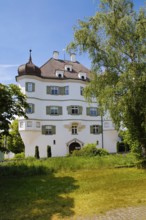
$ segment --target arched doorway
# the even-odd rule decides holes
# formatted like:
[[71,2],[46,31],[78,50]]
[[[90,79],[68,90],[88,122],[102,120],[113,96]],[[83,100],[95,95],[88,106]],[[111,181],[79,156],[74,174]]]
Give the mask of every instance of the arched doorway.
[[70,144],[69,147],[69,154],[70,154],[75,150],[80,150],[81,148],[80,144],[78,142],[74,142]]

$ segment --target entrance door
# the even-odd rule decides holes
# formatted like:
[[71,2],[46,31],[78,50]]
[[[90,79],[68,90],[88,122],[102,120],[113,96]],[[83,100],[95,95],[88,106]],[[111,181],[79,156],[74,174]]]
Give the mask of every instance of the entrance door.
[[69,147],[69,151],[70,155],[74,150],[80,150],[81,148],[80,144],[76,142],[74,142],[70,144]]

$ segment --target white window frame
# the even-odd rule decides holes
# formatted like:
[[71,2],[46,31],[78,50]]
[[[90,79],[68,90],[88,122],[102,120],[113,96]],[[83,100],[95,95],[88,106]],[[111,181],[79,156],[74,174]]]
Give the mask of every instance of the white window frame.
[[54,106],[51,106],[50,110],[50,114],[53,115],[58,115],[59,111],[58,107]]
[[24,123],[25,122],[21,121],[19,123],[19,128],[23,128],[24,127]]
[[32,121],[27,121],[27,127],[32,127]]
[[97,116],[97,108],[94,107],[90,107],[90,116]]
[[40,128],[40,122],[36,122],[36,128]]
[[77,125],[72,125],[72,134],[78,134],[78,132]]
[[52,126],[47,125],[45,128],[45,133],[48,134],[52,134]]
[[28,92],[32,92],[33,90],[33,83],[31,82],[27,82],[27,90]]
[[55,86],[51,86],[51,95],[58,95],[59,93],[59,87]]
[[69,86],[65,86],[65,95],[69,95]]
[[98,134],[99,132],[99,126],[97,125],[93,125],[93,134]]
[[32,114],[33,112],[33,108],[34,104],[30,103],[28,103],[29,106],[26,110],[27,115],[28,114]]
[[71,110],[72,115],[78,115],[79,113],[79,107],[77,106],[73,106],[72,105]]

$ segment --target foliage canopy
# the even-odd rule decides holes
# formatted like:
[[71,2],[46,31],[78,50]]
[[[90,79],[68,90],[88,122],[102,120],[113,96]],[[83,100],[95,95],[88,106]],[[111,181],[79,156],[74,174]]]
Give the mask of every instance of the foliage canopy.
[[133,141],[137,141],[139,146],[146,148],[146,45],[146,12],[144,8],[139,10],[139,12],[134,11],[132,0],[101,0],[100,8],[95,15],[84,21],[80,20],[75,28],[74,36],[74,40],[68,47],[68,51],[73,50],[83,52],[87,52],[92,62],[92,73],[91,80],[85,90],[85,97],[91,102],[93,96],[96,97],[102,112],[108,110],[114,122],[119,129],[122,126],[128,129],[130,137]]
[[8,135],[9,131],[9,125],[13,119],[14,120],[17,116],[22,116],[26,117],[25,109],[28,107],[28,104],[27,104],[25,95],[23,94],[18,86],[13,84],[7,85],[0,84],[0,128],[1,134]]

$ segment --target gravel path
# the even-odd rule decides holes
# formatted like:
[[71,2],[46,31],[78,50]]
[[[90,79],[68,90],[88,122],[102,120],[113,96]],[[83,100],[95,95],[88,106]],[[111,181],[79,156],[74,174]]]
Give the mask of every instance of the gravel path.
[[106,214],[101,215],[90,218],[91,217],[81,218],[80,217],[74,220],[146,220],[146,206],[141,206],[139,207],[132,207],[116,209],[111,211],[106,212]]
[[146,206],[141,206],[143,207],[133,207],[117,209],[112,211],[108,211],[105,215],[101,216],[95,218],[95,220],[146,220]]

